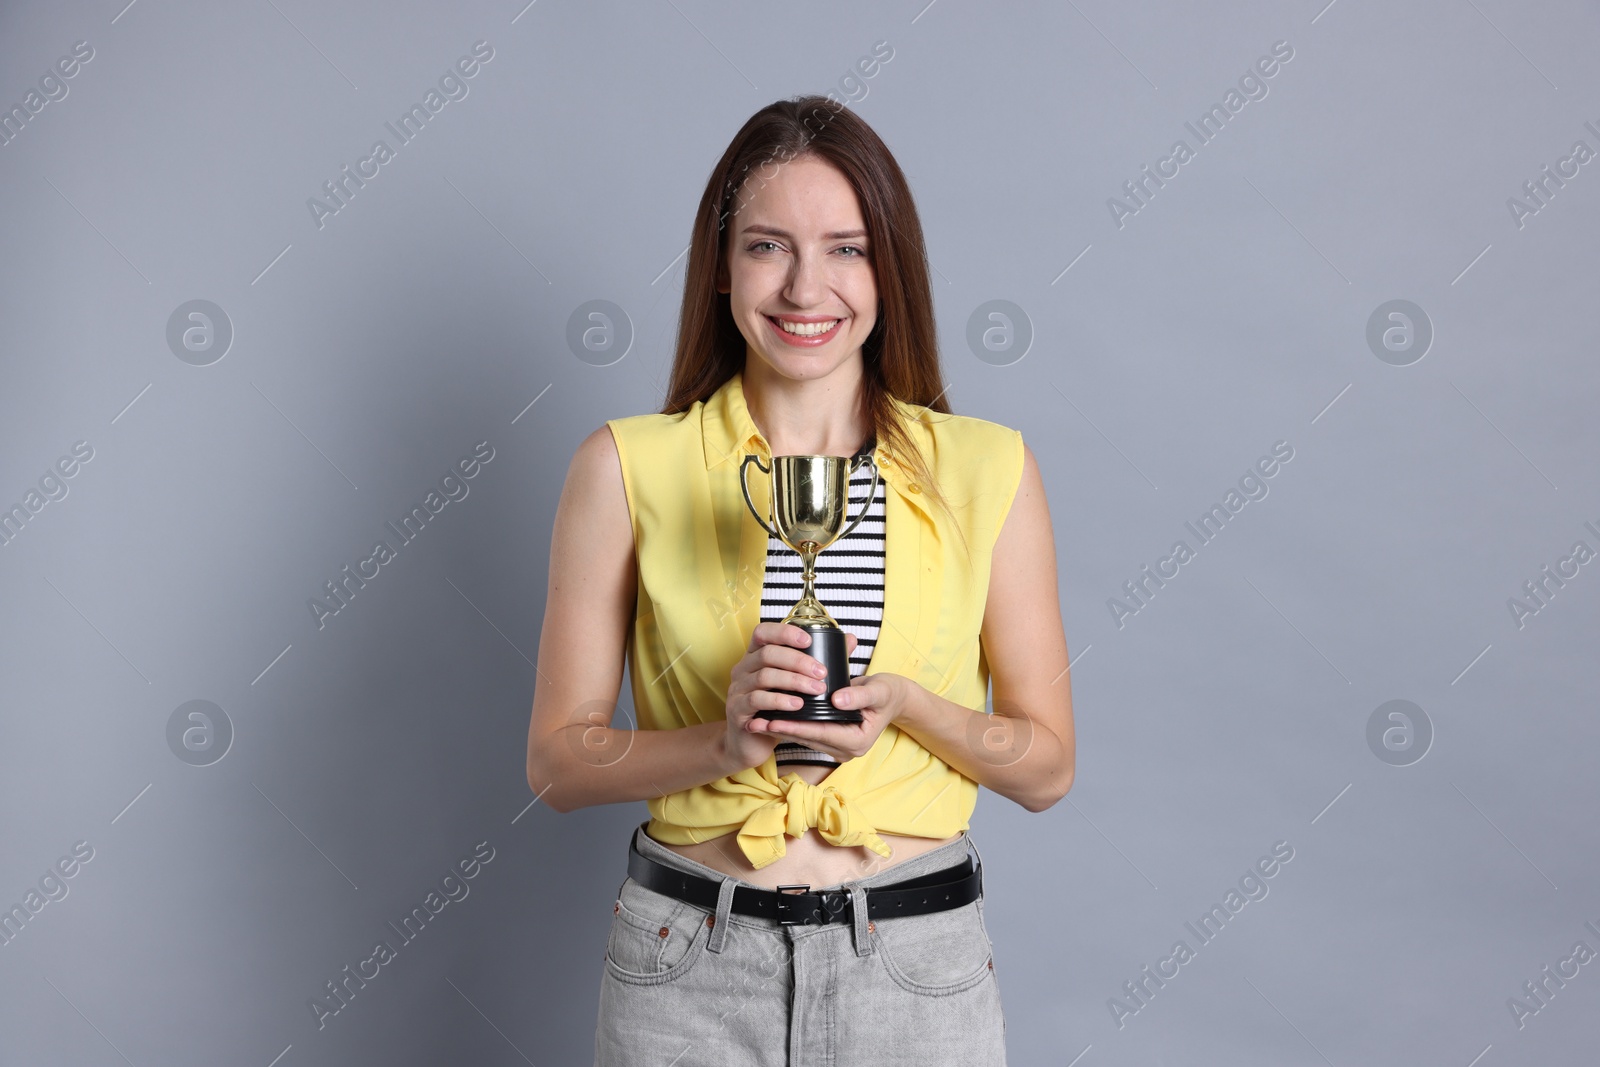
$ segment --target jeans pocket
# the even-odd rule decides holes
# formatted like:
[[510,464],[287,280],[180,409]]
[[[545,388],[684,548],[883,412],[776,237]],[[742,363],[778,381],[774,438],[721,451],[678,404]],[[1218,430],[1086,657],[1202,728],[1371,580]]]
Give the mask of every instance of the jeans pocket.
[[872,934],[874,949],[892,980],[909,991],[932,997],[965,991],[992,975],[992,947],[976,900],[959,907],[921,915],[874,919]]
[[640,985],[656,985],[673,981],[687,974],[699,959],[709,932],[706,919],[710,912],[645,887],[630,876],[623,883],[616,902],[605,955],[606,973],[622,982]]

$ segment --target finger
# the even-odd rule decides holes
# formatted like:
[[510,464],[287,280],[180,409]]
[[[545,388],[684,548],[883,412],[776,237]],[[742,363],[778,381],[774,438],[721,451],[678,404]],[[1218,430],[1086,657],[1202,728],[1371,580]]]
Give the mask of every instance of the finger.
[[826,666],[803,650],[770,646],[772,651],[765,653],[763,659],[768,666],[786,671],[796,676],[810,680],[824,679],[827,674]]
[[796,625],[777,622],[763,622],[758,624],[752,632],[752,638],[747,651],[753,651],[764,645],[785,645],[804,649],[811,645],[811,633]]
[[855,634],[846,631],[847,649],[847,653],[853,653],[859,642]]
[[785,691],[783,686],[767,685],[760,689],[752,691],[749,698],[753,707],[791,712],[799,710],[804,704],[803,698],[793,692]]
[[867,680],[867,676],[856,676],[849,687],[843,687],[835,691],[830,698],[834,706],[841,709],[858,709],[876,706],[882,695],[879,691],[881,687],[874,682]]
[[[761,648],[758,655],[760,662],[768,667],[781,669],[805,678],[826,678],[826,668],[806,650],[781,644],[771,644]],[[792,685],[796,679],[792,679],[785,685]]]
[[773,644],[788,645],[801,648],[807,647],[810,642],[810,633],[795,625],[778,622],[761,622],[753,629],[749,650],[753,651],[763,645]]
[[790,671],[774,666],[766,666],[756,672],[755,677],[758,685],[763,689],[805,695],[820,695],[826,691],[826,683],[823,677],[807,669],[799,671]]
[[808,723],[796,720],[770,720],[768,732],[792,738],[842,761],[854,757],[843,748],[830,744],[827,739],[836,727],[831,728],[826,724]]
[[809,631],[797,625],[780,623],[779,625],[786,636],[786,641],[798,648],[809,648],[812,644],[812,636]]

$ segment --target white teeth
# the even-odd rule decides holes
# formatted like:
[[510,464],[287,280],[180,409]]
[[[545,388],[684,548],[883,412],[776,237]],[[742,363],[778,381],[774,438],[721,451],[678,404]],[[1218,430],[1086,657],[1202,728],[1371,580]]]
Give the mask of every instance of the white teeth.
[[836,319],[818,323],[794,323],[781,320],[775,320],[785,332],[801,336],[813,336],[825,333],[832,329],[839,320]]

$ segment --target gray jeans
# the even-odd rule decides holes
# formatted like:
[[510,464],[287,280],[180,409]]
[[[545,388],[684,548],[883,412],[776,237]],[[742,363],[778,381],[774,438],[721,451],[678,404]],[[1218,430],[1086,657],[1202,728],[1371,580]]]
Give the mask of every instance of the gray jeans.
[[864,890],[958,864],[973,846],[969,835],[866,877],[840,883],[853,891],[854,923],[782,926],[776,920],[731,913],[732,890],[747,883],[677,854],[649,837],[641,824],[635,831],[636,846],[647,857],[721,883],[719,902],[714,912],[654,891],[627,877],[620,887],[608,940],[599,1000],[594,1067],[1005,1067],[1004,1019],[981,898],[960,907],[917,916],[866,919]]

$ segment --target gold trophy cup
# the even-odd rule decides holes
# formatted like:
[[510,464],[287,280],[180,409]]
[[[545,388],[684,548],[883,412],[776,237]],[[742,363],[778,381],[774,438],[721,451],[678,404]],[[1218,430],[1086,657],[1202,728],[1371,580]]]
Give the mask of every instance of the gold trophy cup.
[[[746,454],[740,468],[741,487],[748,507],[766,532],[799,553],[803,564],[803,595],[782,621],[806,629],[812,638],[804,652],[821,662],[827,671],[823,693],[801,693],[777,689],[804,701],[799,709],[762,709],[755,716],[772,719],[854,724],[864,721],[859,709],[838,709],[831,704],[832,693],[851,684],[845,632],[814,596],[815,562],[819,552],[851,532],[867,513],[878,489],[879,471],[870,454],[847,457],[816,455],[775,456],[770,469],[754,454]],[[865,507],[847,524],[850,477],[861,464],[872,465],[873,476]],[[771,477],[770,524],[753,502],[746,477],[751,462]]]

